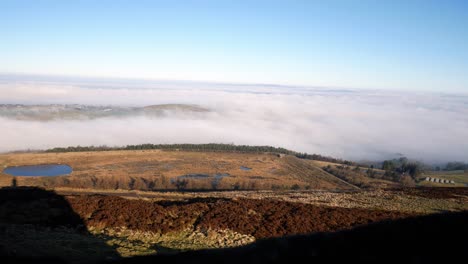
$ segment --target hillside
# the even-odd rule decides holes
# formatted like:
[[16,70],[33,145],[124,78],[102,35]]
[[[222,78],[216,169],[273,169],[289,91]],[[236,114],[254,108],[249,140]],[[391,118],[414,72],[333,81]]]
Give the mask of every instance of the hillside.
[[[6,154],[0,155],[0,165],[4,168],[10,166],[42,164],[68,164],[73,168],[73,172],[68,176],[48,177],[18,177],[18,184],[48,187],[65,187],[103,189],[150,190],[221,190],[300,189],[343,190],[352,190],[356,188],[326,172],[306,160],[294,157],[274,154],[193,152],[150,150],[85,152],[69,153],[28,153]],[[11,176],[1,173],[0,182],[5,185],[11,183]]]
[[305,160],[301,159],[291,156],[286,156],[284,159],[287,171],[293,175],[298,179],[300,179],[309,183],[312,189],[331,189],[359,189],[358,187],[340,179],[333,175],[325,171],[319,167],[314,165],[310,160]]

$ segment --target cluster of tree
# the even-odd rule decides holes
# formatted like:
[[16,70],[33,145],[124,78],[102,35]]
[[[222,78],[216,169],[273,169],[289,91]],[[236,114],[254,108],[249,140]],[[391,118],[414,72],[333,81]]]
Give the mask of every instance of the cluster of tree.
[[348,165],[356,165],[356,163],[350,161],[324,156],[317,154],[312,154],[302,153],[282,148],[270,146],[251,146],[245,145],[223,144],[209,143],[211,144],[151,144],[129,145],[122,147],[96,146],[74,146],[63,148],[55,148],[46,150],[46,152],[51,152],[55,153],[64,152],[75,152],[98,151],[127,150],[151,150],[155,149],[168,150],[198,151],[223,152],[261,153],[275,153],[279,154],[292,155],[302,159],[307,159],[330,162]]
[[385,172],[384,176],[396,182],[399,182],[407,186],[411,186],[415,184],[415,182],[418,178],[427,168],[425,164],[415,161],[409,161],[407,157],[402,157],[398,159],[389,160],[385,160],[382,164],[382,168]]
[[96,146],[80,146],[61,148],[54,148],[45,151],[48,152],[73,152],[96,151],[128,150],[151,150],[155,149],[168,150],[199,151],[217,151],[222,152],[226,151],[235,152],[244,152],[253,153],[268,152],[292,155],[296,155],[296,152],[282,148],[280,148],[269,146],[251,146],[243,145],[223,144],[219,144],[212,143],[208,144],[151,144],[129,145],[122,147]]
[[347,165],[359,165],[356,163],[351,161],[340,159],[335,158],[321,155],[317,154],[297,153],[294,154],[294,155],[299,158],[306,159],[322,161],[336,163]]
[[394,171],[400,173],[408,173],[414,178],[420,175],[424,171],[432,171],[430,170],[439,171],[443,170],[448,171],[463,170],[468,171],[468,163],[457,161],[449,162],[444,166],[432,166],[421,162],[413,161],[409,161],[407,157],[402,157],[398,159],[387,160],[383,161],[382,165],[382,169],[386,171]]
[[[448,171],[457,170],[468,170],[468,163],[460,162],[448,162],[445,167],[444,170]],[[437,167],[436,166],[436,170],[440,170],[440,168],[441,167]]]
[[[375,169],[373,165],[367,168],[358,166],[360,165],[352,166],[348,166],[344,165],[334,166],[329,165],[323,168],[327,172],[341,179],[361,188],[378,187],[386,181],[394,182],[406,186],[414,186],[417,178],[423,170],[423,166],[419,163],[415,162],[409,162],[407,158],[401,158],[394,160],[387,160],[383,162],[382,168],[385,172]],[[378,181],[383,180],[385,181]]]

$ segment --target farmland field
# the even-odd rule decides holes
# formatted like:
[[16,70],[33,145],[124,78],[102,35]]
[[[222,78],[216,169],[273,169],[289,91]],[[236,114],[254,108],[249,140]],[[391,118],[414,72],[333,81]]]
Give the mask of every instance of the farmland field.
[[[461,187],[468,186],[468,171],[460,170],[456,170],[458,171],[435,171],[426,173],[424,176],[427,177],[442,179],[447,180],[451,180],[455,182],[454,186],[455,186]],[[436,183],[430,182],[422,182],[427,186],[446,186],[446,184]]]

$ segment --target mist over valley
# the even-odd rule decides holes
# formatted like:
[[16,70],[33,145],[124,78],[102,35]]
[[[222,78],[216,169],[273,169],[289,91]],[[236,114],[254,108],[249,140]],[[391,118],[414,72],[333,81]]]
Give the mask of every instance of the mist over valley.
[[464,139],[468,133],[468,96],[426,92],[407,92],[313,87],[233,84],[195,82],[118,80],[69,78],[64,80],[53,78],[24,77],[15,81],[4,76],[0,83],[0,119],[3,129],[3,135],[0,139],[0,151],[8,151],[72,146],[101,145],[118,146],[149,143],[231,143],[244,145],[268,145],[287,148],[295,151],[320,154],[351,160],[382,160],[403,155],[431,163],[441,163],[454,160],[467,161],[468,142]]

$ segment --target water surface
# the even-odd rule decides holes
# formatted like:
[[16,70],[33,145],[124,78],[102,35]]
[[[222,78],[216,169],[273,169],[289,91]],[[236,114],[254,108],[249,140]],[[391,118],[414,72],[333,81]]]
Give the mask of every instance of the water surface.
[[72,169],[69,165],[55,164],[49,164],[47,165],[32,165],[22,166],[8,167],[3,170],[4,173],[9,174],[13,176],[50,176],[48,177],[71,174]]

